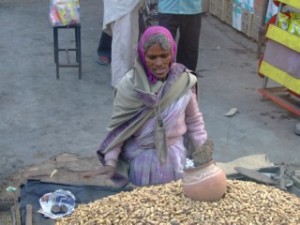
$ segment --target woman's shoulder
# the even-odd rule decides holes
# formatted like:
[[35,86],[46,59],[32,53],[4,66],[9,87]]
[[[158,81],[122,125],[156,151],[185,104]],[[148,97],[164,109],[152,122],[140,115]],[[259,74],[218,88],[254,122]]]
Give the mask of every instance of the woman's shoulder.
[[121,79],[118,85],[119,86],[127,85],[129,83],[127,82],[132,82],[134,73],[133,69],[130,70],[126,73],[125,74]]
[[121,79],[118,85],[117,86],[117,91],[119,92],[123,92],[127,93],[133,90],[134,84],[134,73],[133,69],[131,70],[129,70]]

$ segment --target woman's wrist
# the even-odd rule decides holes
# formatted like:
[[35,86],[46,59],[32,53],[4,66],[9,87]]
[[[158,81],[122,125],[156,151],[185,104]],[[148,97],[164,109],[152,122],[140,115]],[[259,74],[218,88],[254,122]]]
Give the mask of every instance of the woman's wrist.
[[117,166],[117,162],[119,161],[116,160],[110,159],[105,161],[105,166],[109,166],[116,167]]

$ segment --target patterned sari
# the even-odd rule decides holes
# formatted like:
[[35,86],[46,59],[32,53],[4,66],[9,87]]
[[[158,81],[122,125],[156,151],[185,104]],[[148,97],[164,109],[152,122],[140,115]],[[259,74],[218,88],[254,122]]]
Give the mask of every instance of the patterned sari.
[[[178,137],[174,144],[167,146],[167,152],[166,157],[163,163],[159,160],[159,152],[155,147],[154,138],[154,134],[157,121],[155,117],[150,119],[132,136],[126,141],[123,147],[124,158],[130,162],[129,173],[129,180],[136,185],[159,184],[173,181],[182,178],[186,155],[186,151],[183,142],[183,137]],[[191,97],[191,91],[189,91],[175,101],[161,113],[161,117],[165,126],[166,135],[168,136],[168,132],[173,129],[178,117],[185,109]]]

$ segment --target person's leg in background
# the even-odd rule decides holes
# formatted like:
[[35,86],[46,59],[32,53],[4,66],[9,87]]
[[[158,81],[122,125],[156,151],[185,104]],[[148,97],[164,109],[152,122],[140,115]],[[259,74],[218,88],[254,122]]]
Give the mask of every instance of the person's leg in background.
[[186,66],[188,68],[194,71],[196,71],[199,49],[200,36],[201,24],[201,14],[199,13],[200,14],[188,15],[179,15],[181,19],[180,20],[179,36],[177,54],[177,62],[182,64]]
[[112,58],[111,65],[112,77],[111,84],[113,88],[116,88],[119,82],[124,75],[131,69],[132,69],[134,60],[137,53],[137,48],[139,33],[139,11],[137,6],[131,13],[126,15],[122,17],[118,20],[111,24],[113,37],[112,40]]
[[102,65],[106,65],[110,63],[111,61],[111,53],[112,37],[108,34],[106,32],[102,31],[97,50],[98,57],[97,62]]
[[300,136],[300,122],[296,124],[295,127],[295,134]]
[[180,63],[184,65],[188,68],[195,71],[196,70],[198,58],[200,37],[201,23],[201,14],[189,15],[164,14],[163,14],[159,13],[159,25],[166,27],[171,33],[174,39],[177,40],[176,37],[177,31],[179,28],[179,34],[178,41],[176,62]]
[[159,13],[158,16],[158,21],[159,25],[164,27],[168,29],[171,33],[174,39],[175,40],[176,40],[176,36],[179,25],[178,16],[174,14],[165,14]]

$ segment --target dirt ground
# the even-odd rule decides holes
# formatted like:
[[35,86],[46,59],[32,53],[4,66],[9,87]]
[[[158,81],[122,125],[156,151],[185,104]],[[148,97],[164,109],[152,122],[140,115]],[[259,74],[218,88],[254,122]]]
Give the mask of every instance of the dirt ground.
[[[81,3],[82,60],[83,64],[82,80],[78,81],[78,70],[73,68],[61,68],[60,80],[55,80],[55,68],[53,54],[53,39],[52,28],[48,19],[49,1],[26,0],[0,1],[0,23],[3,27],[0,32],[0,48],[2,53],[0,57],[0,118],[1,122],[0,129],[0,180],[5,179],[18,170],[30,165],[35,165],[62,153],[74,153],[90,157],[95,156],[95,152],[106,133],[106,126],[111,113],[111,108],[114,94],[110,84],[110,67],[96,64],[96,51],[100,37],[103,8],[101,1],[88,0]],[[256,56],[257,43],[214,17],[208,14],[203,16],[199,50],[199,58],[197,72],[200,76],[200,109],[203,113],[207,131],[215,145],[214,159],[225,162],[243,156],[260,153],[265,153],[273,162],[300,162],[299,137],[294,134],[294,128],[299,118],[269,101],[263,100],[257,90],[262,84],[262,79],[257,75],[258,63]],[[73,33],[60,34],[62,44],[74,44]],[[238,113],[230,118],[223,115],[232,108],[237,108]]]
[[[96,158],[95,152],[106,133],[107,122],[111,115],[111,105],[114,93],[110,85],[110,66],[101,66],[96,63],[96,51],[100,36],[103,11],[102,1],[88,0],[81,2],[82,50],[83,74],[79,82],[77,70],[72,68],[61,69],[61,80],[55,80],[55,67],[53,55],[53,32],[48,18],[49,0],[0,0],[0,51],[0,122],[0,187],[6,188],[17,173],[31,166],[40,165],[56,156],[66,153],[73,153],[82,157]],[[219,162],[228,162],[241,157],[256,154],[265,154],[271,162],[300,163],[299,143],[300,139],[294,132],[295,125],[300,122],[299,118],[270,101],[263,99],[257,91],[262,85],[262,79],[257,75],[258,61],[256,55],[257,43],[211,15],[203,15],[197,72],[200,76],[200,109],[203,114],[207,131],[215,146],[214,159]],[[65,35],[61,34],[61,41],[65,44],[74,44],[72,32]],[[232,108],[238,108],[238,113],[231,117],[223,116]],[[276,85],[272,81],[269,85]]]
[[9,211],[0,211],[0,225],[9,225],[13,224],[11,212]]

